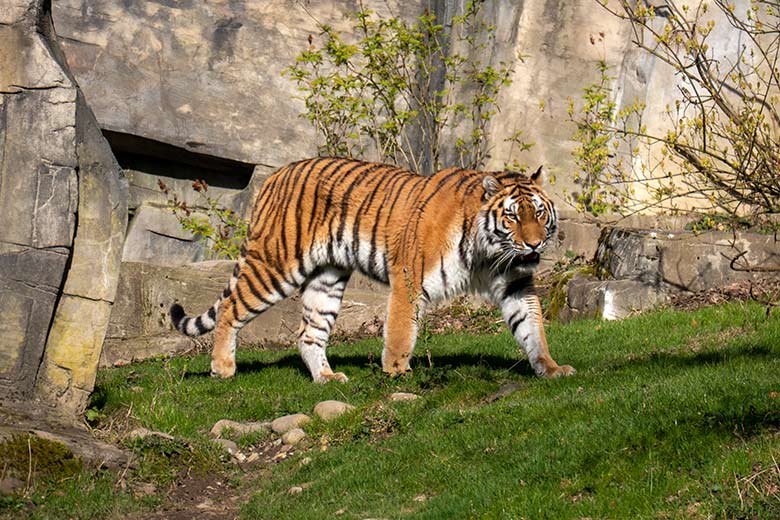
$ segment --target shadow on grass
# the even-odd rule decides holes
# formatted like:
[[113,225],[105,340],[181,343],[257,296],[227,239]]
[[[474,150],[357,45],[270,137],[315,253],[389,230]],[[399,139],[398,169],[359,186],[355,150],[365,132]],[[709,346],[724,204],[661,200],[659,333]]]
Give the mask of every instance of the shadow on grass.
[[[525,377],[535,376],[533,369],[525,358],[463,353],[464,354],[451,354],[431,357],[431,361],[434,367],[439,368],[450,367],[481,366],[494,371],[507,371]],[[297,351],[290,350],[279,359],[272,361],[263,361],[257,360],[237,362],[237,374],[257,373],[269,367],[295,369],[308,376],[309,372],[299,355]],[[341,355],[336,352],[331,352],[328,356],[331,365],[336,372],[345,367],[351,367],[357,369],[366,369],[379,363],[378,359],[373,360],[367,355]],[[427,359],[423,356],[418,354],[413,360],[412,365],[413,370],[424,370],[428,368]],[[188,372],[183,377],[188,378],[210,378],[210,371]]]
[[607,363],[606,368],[618,370],[628,368],[634,368],[638,366],[656,367],[660,369],[683,369],[711,365],[715,365],[732,362],[739,359],[755,359],[775,358],[777,354],[770,345],[763,344],[751,345],[729,346],[716,350],[709,350],[702,352],[669,352],[659,351],[649,352],[630,359],[619,360],[612,363]]

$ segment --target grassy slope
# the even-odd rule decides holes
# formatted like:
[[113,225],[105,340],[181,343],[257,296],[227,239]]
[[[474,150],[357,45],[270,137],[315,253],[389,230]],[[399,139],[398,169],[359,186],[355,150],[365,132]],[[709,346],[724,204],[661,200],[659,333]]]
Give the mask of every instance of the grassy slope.
[[[579,369],[576,377],[548,382],[532,376],[526,361],[518,362],[514,343],[507,333],[496,336],[436,335],[418,346],[414,375],[389,381],[370,360],[379,358],[379,340],[331,348],[331,364],[351,377],[349,384],[313,385],[295,352],[239,352],[239,373],[233,380],[215,381],[208,377],[206,356],[152,362],[101,372],[96,397],[105,413],[116,414],[129,406],[141,425],[200,442],[217,419],[264,420],[286,413],[307,412],[322,399],[339,399],[358,406],[355,412],[327,425],[317,420],[307,426],[311,450],[274,466],[270,478],[244,478],[255,494],[242,510],[244,518],[424,518],[780,518],[780,475],[765,473],[749,481],[742,479],[761,470],[773,469],[780,454],[780,348],[780,318],[767,318],[759,306],[730,305],[688,313],[662,311],[619,322],[583,322],[548,327],[548,336],[555,358]],[[388,403],[387,396],[393,391],[413,391],[422,397],[411,403]],[[513,384],[517,391],[497,400],[490,397],[505,384]],[[303,493],[291,495],[288,489],[303,484]],[[328,450],[320,451],[321,439],[327,438]]]

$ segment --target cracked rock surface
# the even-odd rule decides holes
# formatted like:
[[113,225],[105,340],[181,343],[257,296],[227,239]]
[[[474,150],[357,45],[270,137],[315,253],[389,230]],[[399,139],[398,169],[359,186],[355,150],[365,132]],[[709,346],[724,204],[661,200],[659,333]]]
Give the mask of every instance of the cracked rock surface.
[[50,4],[43,0],[13,1],[0,12],[0,205],[0,312],[5,317],[0,325],[0,396],[17,400],[35,399],[64,415],[81,413],[92,387],[118,279],[121,250],[127,218],[127,187],[119,168],[59,48],[51,19]]

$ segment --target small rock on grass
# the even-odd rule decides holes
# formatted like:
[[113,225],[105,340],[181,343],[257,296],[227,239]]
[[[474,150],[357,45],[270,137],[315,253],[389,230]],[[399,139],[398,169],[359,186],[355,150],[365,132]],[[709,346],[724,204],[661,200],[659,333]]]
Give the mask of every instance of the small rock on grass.
[[164,432],[152,431],[142,427],[132,430],[127,436],[132,440],[143,439],[149,437],[157,437],[168,440],[174,440],[173,436]]
[[215,439],[213,442],[223,447],[226,451],[232,455],[238,453],[238,447],[236,443],[230,440],[226,439]]
[[260,431],[268,430],[271,426],[271,423],[265,422],[250,422],[242,423],[226,419],[222,419],[215,423],[210,432],[213,437],[220,437],[225,430],[231,430],[235,432],[239,435],[243,435]]
[[396,392],[390,395],[390,400],[399,402],[402,401],[413,401],[419,398],[418,394],[403,392]]
[[314,413],[324,421],[328,421],[334,419],[355,408],[354,406],[340,401],[333,400],[329,400],[318,403],[314,408]]
[[246,458],[246,462],[248,463],[252,463],[258,460],[259,460],[260,457],[258,453],[257,452],[253,452]]
[[281,439],[284,444],[293,446],[298,444],[302,440],[306,437],[306,433],[302,429],[298,428],[295,428],[290,430],[283,434]]
[[276,418],[271,424],[271,429],[278,434],[282,434],[292,429],[301,427],[306,424],[311,420],[309,416],[299,413]]

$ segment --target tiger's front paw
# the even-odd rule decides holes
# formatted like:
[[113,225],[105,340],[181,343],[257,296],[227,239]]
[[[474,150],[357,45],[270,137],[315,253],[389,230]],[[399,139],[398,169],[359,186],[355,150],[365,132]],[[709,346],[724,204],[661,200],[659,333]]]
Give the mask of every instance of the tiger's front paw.
[[569,365],[562,365],[549,368],[544,374],[543,377],[551,379],[561,377],[565,377],[573,375],[576,373],[576,369]]
[[348,377],[342,372],[322,372],[316,379],[315,377],[315,382],[323,384],[332,381],[337,381],[343,383],[348,382]]
[[231,378],[235,374],[236,370],[236,366],[235,361],[231,360],[220,360],[214,359],[211,363],[211,376],[220,378],[224,379]]
[[397,366],[392,366],[388,368],[383,368],[383,371],[387,374],[392,378],[396,378],[406,374],[412,374],[412,370],[409,366],[403,367],[396,365]]

